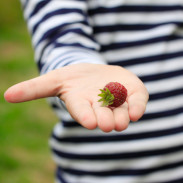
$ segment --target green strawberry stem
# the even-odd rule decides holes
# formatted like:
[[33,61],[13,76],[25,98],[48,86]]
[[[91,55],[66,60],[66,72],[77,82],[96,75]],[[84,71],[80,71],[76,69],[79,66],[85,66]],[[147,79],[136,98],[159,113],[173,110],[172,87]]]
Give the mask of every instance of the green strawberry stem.
[[97,101],[99,102],[103,102],[102,105],[102,107],[111,105],[112,104],[113,104],[114,99],[114,95],[112,94],[108,88],[104,88],[106,89],[100,89],[101,93],[102,94],[97,95],[101,97],[101,99]]

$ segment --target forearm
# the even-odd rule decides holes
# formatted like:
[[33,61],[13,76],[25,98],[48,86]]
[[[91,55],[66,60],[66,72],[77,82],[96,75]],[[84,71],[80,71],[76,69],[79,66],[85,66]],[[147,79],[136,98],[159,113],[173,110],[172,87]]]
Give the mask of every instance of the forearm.
[[24,16],[27,22],[29,30],[32,36],[32,43],[34,47],[35,51],[35,59],[41,73],[42,74],[46,73],[57,68],[72,64],[79,63],[90,63],[105,64],[104,59],[99,55],[100,45],[92,38],[93,30],[88,20],[87,11],[87,6],[84,1],[72,0],[64,0],[60,1],[54,0],[49,1],[47,0],[42,1],[34,0],[29,0],[27,4],[23,1],[22,2],[24,9]]

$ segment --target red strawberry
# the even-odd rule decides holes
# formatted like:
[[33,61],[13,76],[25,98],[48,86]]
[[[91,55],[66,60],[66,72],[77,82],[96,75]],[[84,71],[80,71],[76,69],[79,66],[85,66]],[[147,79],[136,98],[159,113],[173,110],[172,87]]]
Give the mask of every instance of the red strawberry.
[[99,102],[103,102],[102,106],[117,107],[121,105],[126,101],[127,95],[127,90],[124,86],[117,82],[111,82],[107,84],[104,88],[105,89],[100,89],[101,93],[101,94],[97,95],[101,97],[101,100],[100,98]]

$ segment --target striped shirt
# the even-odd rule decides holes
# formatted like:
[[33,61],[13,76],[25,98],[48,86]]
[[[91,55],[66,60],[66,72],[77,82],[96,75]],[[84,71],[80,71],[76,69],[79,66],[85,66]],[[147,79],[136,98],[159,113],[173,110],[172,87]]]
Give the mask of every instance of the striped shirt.
[[183,60],[183,0],[22,0],[25,19],[27,20],[28,28],[32,37],[32,43],[35,49],[35,59],[42,75],[50,71],[67,65],[88,62],[86,63],[118,65],[124,67],[137,75],[144,83],[148,90],[150,97],[145,114],[137,123],[130,123],[129,128],[122,132],[116,132],[104,133],[98,129],[92,130],[85,129],[72,119],[65,107],[63,102],[59,99],[55,97],[48,99],[51,105],[59,117],[60,121],[54,128],[50,141],[53,157],[58,167],[56,174],[56,183],[63,183],[179,183],[183,183]]

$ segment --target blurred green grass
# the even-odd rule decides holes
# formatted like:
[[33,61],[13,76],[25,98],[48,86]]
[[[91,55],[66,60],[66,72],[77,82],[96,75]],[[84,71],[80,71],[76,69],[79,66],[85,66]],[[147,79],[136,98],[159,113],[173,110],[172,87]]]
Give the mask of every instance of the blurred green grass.
[[0,92],[0,183],[51,183],[54,179],[54,165],[50,155],[51,155],[48,144],[48,139],[52,129],[57,119],[47,104],[46,100],[43,99],[19,104],[10,104],[5,101],[3,96],[6,89],[12,85],[21,81],[29,79],[38,76],[37,68],[34,62],[33,51],[29,34],[24,20],[20,2],[17,0],[8,0],[4,1],[0,1],[0,87],[1,85]]

